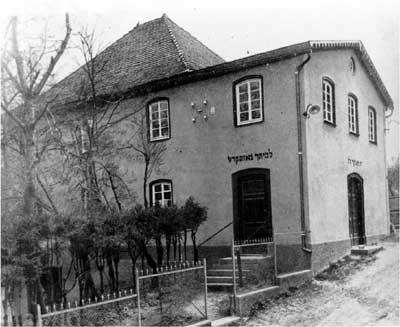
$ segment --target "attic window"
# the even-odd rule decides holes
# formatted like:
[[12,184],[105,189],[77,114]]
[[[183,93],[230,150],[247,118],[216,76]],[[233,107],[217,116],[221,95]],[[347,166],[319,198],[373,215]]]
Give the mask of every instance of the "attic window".
[[150,103],[148,107],[149,127],[149,131],[150,141],[156,141],[168,139],[170,138],[170,131],[169,108],[169,103],[168,99],[160,99]]
[[355,61],[353,57],[350,57],[350,70],[353,75],[355,75],[356,70],[356,66]]

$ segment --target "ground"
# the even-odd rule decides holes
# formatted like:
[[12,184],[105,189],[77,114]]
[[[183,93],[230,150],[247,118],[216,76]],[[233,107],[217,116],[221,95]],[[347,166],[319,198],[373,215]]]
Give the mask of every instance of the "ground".
[[241,320],[240,325],[251,326],[366,326],[399,326],[399,245],[398,238],[391,238],[382,242],[384,249],[373,256],[367,257],[352,256],[342,260],[308,284],[291,291],[277,299],[260,304],[254,310],[250,318]]

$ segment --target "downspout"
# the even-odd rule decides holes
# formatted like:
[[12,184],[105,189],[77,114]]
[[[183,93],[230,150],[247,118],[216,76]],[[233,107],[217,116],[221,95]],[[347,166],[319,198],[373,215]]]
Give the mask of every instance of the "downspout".
[[295,72],[296,99],[297,118],[298,150],[298,157],[299,179],[299,191],[300,195],[301,217],[301,228],[302,236],[301,234],[302,249],[307,252],[311,253],[313,249],[307,247],[306,242],[306,233],[307,233],[305,220],[304,189],[304,183],[303,160],[303,152],[302,129],[301,95],[300,92],[300,74],[304,66],[310,61],[311,57],[311,51],[307,54],[307,58],[298,66]]

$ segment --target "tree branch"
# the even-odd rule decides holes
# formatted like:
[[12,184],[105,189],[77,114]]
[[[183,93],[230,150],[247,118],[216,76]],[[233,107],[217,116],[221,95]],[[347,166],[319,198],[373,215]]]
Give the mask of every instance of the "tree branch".
[[7,109],[5,105],[2,102],[1,106],[2,108],[13,121],[24,131],[25,131],[25,127],[23,123],[11,112]]
[[66,34],[63,41],[62,42],[59,49],[58,49],[54,58],[52,57],[49,65],[41,80],[35,88],[33,94],[35,95],[39,95],[46,83],[48,79],[53,71],[55,66],[61,57],[65,50],[69,40],[71,33],[72,28],[71,30],[69,19],[69,15],[70,14],[66,13],[65,18],[66,30]]

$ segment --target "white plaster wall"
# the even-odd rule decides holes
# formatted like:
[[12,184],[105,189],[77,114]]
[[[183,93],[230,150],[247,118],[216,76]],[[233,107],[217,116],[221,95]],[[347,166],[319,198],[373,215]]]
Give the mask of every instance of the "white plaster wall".
[[[365,226],[366,236],[378,235],[387,233],[387,217],[386,180],[384,126],[384,105],[361,63],[353,50],[333,50],[313,53],[310,61],[305,68],[305,104],[317,104],[321,106],[321,111],[316,115],[305,121],[307,162],[307,176],[308,210],[311,235],[311,242],[315,244],[326,242],[349,239],[347,180],[347,175],[354,172],[360,174],[364,181],[364,194]],[[336,112],[336,127],[323,123],[322,102],[322,79],[325,75],[335,82]],[[350,135],[348,130],[347,97],[349,93],[356,94],[358,101],[359,123],[359,137]],[[377,145],[370,143],[368,137],[368,106],[374,107],[377,114]],[[356,72],[354,76],[349,68],[350,56],[353,56],[356,62]],[[353,166],[347,159],[362,161],[361,166]]]

